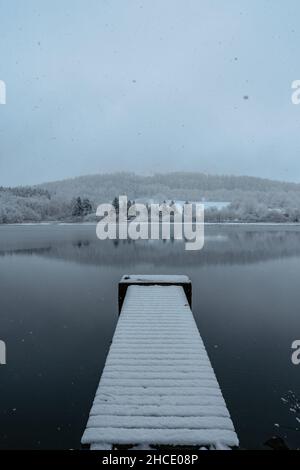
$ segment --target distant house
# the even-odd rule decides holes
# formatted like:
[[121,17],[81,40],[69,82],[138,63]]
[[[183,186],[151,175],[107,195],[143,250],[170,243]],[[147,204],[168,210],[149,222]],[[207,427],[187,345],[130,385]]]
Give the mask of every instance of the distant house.
[[[173,202],[178,212],[182,212],[183,205],[187,202],[188,202],[194,205],[197,203],[199,204],[200,203],[204,204],[204,208],[205,210],[214,209],[219,211],[230,206],[231,202],[209,201],[194,201],[188,200],[190,201],[182,200],[174,200],[166,199],[165,201],[168,205],[172,203]],[[141,199],[137,199],[137,203],[138,202],[150,205],[151,204],[158,204],[158,203],[162,204],[162,201],[155,199],[139,198]]]

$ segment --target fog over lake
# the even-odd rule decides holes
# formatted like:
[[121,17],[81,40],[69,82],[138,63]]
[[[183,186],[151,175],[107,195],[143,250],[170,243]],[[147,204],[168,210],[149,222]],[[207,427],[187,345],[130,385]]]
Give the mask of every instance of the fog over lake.
[[295,418],[281,399],[290,389],[299,393],[299,369],[291,364],[291,343],[299,337],[300,273],[300,226],[212,225],[205,227],[205,247],[200,252],[186,252],[182,241],[100,241],[96,238],[95,225],[52,225],[4,226],[0,227],[0,279],[1,339],[5,340],[7,347],[7,365],[1,369],[0,404],[1,427],[0,448],[79,448],[80,440],[118,318],[117,301],[117,284],[122,275],[128,273],[187,274],[193,282],[193,312],[236,428],[242,448],[259,448],[275,433],[285,438],[291,447],[297,446],[297,433],[274,425],[296,427]]

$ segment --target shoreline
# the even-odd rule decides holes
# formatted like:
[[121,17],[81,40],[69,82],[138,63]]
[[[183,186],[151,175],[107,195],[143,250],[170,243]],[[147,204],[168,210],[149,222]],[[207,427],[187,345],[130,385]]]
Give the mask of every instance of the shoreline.
[[[300,222],[285,222],[287,223],[281,222],[248,222],[204,222],[204,226],[277,226],[286,227],[284,226],[293,227],[300,227]],[[18,227],[29,226],[97,226],[98,222],[57,222],[51,221],[49,222],[32,222],[16,223],[0,224],[0,228],[5,227],[13,227],[20,226]],[[170,223],[173,224],[173,222]]]

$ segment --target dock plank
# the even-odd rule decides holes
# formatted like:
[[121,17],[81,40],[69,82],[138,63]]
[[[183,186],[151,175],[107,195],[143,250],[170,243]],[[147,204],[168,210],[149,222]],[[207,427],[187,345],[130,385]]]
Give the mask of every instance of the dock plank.
[[[128,286],[117,326],[84,434],[81,443],[91,445],[91,448],[108,448],[114,445],[167,445],[223,446],[232,447],[238,445],[238,439],[220,388],[196,324],[188,301],[182,286],[170,285],[170,280],[164,277],[158,279],[167,285],[144,285],[146,278],[139,276],[135,279],[135,284]],[[184,282],[185,277],[180,277],[180,282]],[[140,278],[142,285],[137,284]]]

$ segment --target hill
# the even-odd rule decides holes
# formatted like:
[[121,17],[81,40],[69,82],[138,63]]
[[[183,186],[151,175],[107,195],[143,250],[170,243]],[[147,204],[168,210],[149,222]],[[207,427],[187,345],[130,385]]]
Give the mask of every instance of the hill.
[[[295,222],[300,221],[300,184],[276,181],[254,177],[225,175],[209,175],[202,173],[189,173],[176,172],[167,174],[158,174],[151,176],[143,176],[132,173],[120,173],[91,175],[42,184],[31,187],[6,188],[0,187],[0,223],[8,223],[53,220],[89,220],[94,217],[88,212],[94,212],[98,204],[111,201],[120,195],[126,195],[130,200],[145,199],[153,199],[161,202],[166,199],[197,201],[208,201],[229,202],[230,206],[218,211],[213,208],[206,212],[206,220],[219,221],[256,221]],[[80,210],[81,205],[91,209],[81,212],[78,208],[78,203]]]
[[132,173],[118,173],[83,176],[71,179],[43,184],[37,187],[46,190],[51,194],[69,199],[79,194],[94,201],[103,202],[121,194],[125,194],[131,199],[147,197],[151,198],[158,197],[158,199],[165,198],[199,200],[203,198],[211,201],[217,196],[225,201],[232,201],[235,191],[243,191],[269,193],[300,193],[300,184],[276,181],[254,177],[244,176],[218,175],[209,175],[202,173],[188,173],[176,172],[178,173],[158,174],[151,176],[143,176]]

